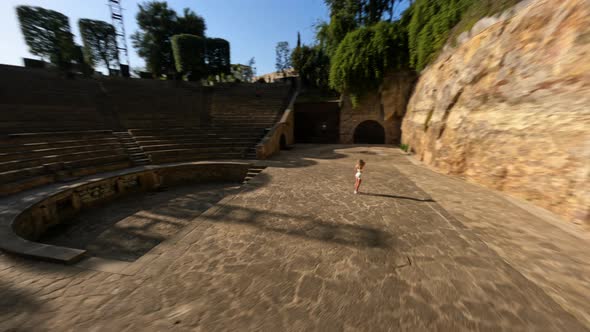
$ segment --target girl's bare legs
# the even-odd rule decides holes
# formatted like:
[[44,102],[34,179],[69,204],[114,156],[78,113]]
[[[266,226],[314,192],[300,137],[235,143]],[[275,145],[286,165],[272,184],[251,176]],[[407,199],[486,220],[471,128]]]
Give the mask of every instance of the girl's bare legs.
[[357,178],[356,180],[355,187],[355,193],[357,193],[360,187],[362,180]]

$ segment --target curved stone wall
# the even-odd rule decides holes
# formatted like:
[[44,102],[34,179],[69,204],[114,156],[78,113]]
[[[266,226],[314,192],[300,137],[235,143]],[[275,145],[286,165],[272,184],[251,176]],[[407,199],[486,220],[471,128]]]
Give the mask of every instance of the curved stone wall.
[[84,254],[83,250],[57,247],[34,242],[50,227],[72,218],[82,209],[107,203],[122,196],[137,192],[156,190],[163,187],[192,183],[201,183],[222,181],[241,182],[246,176],[250,164],[237,162],[197,162],[162,166],[147,166],[140,169],[131,169],[77,183],[63,187],[55,187],[51,190],[44,191],[28,196],[24,195],[16,200],[14,206],[0,214],[0,248],[10,252],[41,258],[65,262],[74,262]]

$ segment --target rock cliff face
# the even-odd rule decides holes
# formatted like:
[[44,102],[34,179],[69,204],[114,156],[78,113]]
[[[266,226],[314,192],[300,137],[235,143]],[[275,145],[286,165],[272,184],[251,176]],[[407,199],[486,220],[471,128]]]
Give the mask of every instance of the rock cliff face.
[[409,144],[419,158],[441,172],[463,176],[470,180],[528,200],[574,221],[590,223],[590,0],[533,0],[522,5],[511,15],[503,15],[487,28],[461,38],[461,44],[453,49],[447,49],[422,74],[409,103],[402,127],[402,142]]

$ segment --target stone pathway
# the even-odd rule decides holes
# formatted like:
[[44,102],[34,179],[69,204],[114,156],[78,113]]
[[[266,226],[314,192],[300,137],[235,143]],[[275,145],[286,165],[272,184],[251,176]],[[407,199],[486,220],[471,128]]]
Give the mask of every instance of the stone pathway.
[[[504,227],[504,216],[512,215],[546,225],[518,207],[483,189],[435,174],[411,163],[397,149],[381,147],[300,146],[268,163],[269,167],[234,195],[230,195],[186,226],[179,235],[162,243],[140,258],[133,273],[121,274],[95,271],[28,260],[6,255],[0,256],[0,330],[69,331],[93,330],[134,331],[342,331],[475,331],[589,331],[584,312],[589,304],[576,301],[587,296],[587,274],[563,281],[559,279],[587,271],[588,244],[558,227]],[[359,157],[368,161],[360,196],[352,194],[354,164]],[[552,238],[550,251],[537,251],[538,245]],[[552,290],[554,285],[562,285],[564,292],[560,300]],[[542,262],[555,267],[546,272],[534,270]],[[501,210],[488,212],[486,206]],[[541,260],[537,253],[543,253],[546,261]],[[487,205],[488,196],[496,198]],[[520,219],[509,224],[521,225]]]
[[[525,276],[538,285],[563,307],[573,314],[581,321],[590,327],[590,226],[581,224],[577,225],[560,219],[551,213],[500,193],[484,189],[477,185],[467,183],[460,179],[441,175],[410,162],[409,158],[400,158],[395,165],[401,172],[433,196],[443,208],[448,211],[472,231],[500,256]],[[514,204],[524,207],[518,209]]]

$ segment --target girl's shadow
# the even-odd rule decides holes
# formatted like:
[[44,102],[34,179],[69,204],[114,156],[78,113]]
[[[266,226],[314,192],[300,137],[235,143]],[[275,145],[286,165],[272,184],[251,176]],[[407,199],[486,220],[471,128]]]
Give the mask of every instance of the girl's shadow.
[[410,200],[420,202],[435,202],[432,198],[428,198],[424,199],[408,197],[384,194],[373,193],[363,192],[359,192],[360,195],[365,195],[369,196],[382,197],[400,199]]

